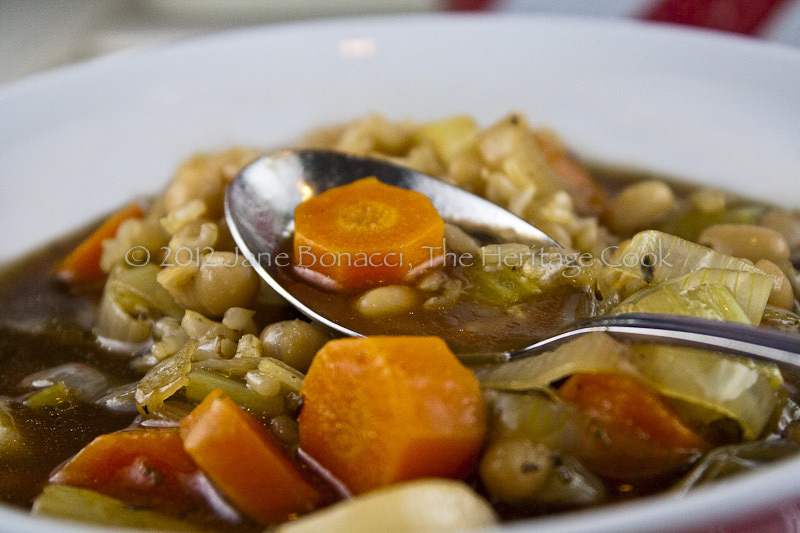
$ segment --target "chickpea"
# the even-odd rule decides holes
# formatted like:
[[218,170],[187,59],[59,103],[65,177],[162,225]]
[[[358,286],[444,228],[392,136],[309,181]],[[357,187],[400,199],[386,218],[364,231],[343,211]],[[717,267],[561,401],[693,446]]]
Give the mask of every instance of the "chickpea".
[[407,312],[412,308],[416,300],[415,292],[409,287],[398,285],[391,285],[373,289],[365,293],[357,302],[356,306],[358,310],[362,315],[370,317],[383,317],[395,315]]
[[698,239],[698,243],[709,247],[721,253],[750,260],[754,263],[764,259],[777,263],[789,259],[790,253],[788,244],[783,236],[775,230],[762,226],[739,224],[717,224],[704,229]]
[[553,469],[552,451],[543,444],[536,444],[527,439],[519,438],[513,438],[495,442],[489,446],[481,460],[479,467],[479,473],[488,491],[493,497],[505,502],[519,502],[527,500],[534,496],[545,484]]
[[235,148],[221,153],[212,155],[206,154],[198,155],[190,159],[179,168],[172,182],[165,193],[165,205],[168,212],[175,210],[193,200],[202,200],[207,207],[207,215],[211,218],[217,218],[223,215],[223,202],[226,185],[242,167],[255,159],[256,154],[249,150],[241,148]]
[[205,255],[201,264],[198,275],[195,281],[197,294],[201,302],[211,315],[216,316],[223,315],[230,307],[250,307],[258,292],[260,285],[260,279],[254,270],[245,264],[243,257],[231,252],[214,252]]
[[301,372],[306,372],[315,354],[326,342],[332,338],[328,333],[321,330],[309,323],[301,320],[288,320],[271,324],[262,330],[260,339],[264,346],[267,355],[280,360]]
[[676,208],[677,201],[670,187],[665,182],[652,180],[636,183],[627,187],[616,197],[611,201],[604,215],[605,222],[613,232],[619,235],[628,235],[644,229],[659,221]]
[[243,258],[232,252],[212,252],[187,265],[176,265],[165,268],[157,276],[158,282],[166,289],[179,305],[210,317],[220,317],[231,307],[250,307],[257,295],[260,287],[260,279],[253,269],[246,265]]
[[792,287],[790,281],[780,268],[774,262],[764,259],[756,263],[756,267],[773,276],[774,280],[772,290],[769,297],[768,304],[785,309],[792,310],[794,303],[794,296]]

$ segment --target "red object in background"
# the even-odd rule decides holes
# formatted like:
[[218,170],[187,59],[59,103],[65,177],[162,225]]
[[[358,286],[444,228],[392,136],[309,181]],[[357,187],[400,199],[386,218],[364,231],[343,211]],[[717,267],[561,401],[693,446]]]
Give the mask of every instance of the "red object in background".
[[[755,34],[778,12],[781,5],[788,3],[787,0],[641,0],[641,12],[632,11],[631,15],[644,20],[673,23],[733,32],[744,34]],[[446,0],[447,9],[454,11],[487,11],[498,7],[499,2],[495,0]],[[531,11],[536,11],[535,2],[531,7]]]
[[667,22],[714,29],[746,34],[752,34],[759,30],[786,0],[661,0],[640,17],[645,20]]
[[448,9],[454,11],[481,11],[491,9],[492,0],[447,0],[445,3]]

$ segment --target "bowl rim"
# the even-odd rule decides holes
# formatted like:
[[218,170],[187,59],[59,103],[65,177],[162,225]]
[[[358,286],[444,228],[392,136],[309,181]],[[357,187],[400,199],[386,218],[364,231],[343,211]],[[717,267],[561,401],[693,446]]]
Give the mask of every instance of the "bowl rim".
[[[294,32],[334,27],[377,28],[389,26],[395,29],[417,24],[453,26],[482,24],[497,25],[560,25],[564,27],[600,29],[604,31],[622,32],[637,39],[684,40],[695,46],[710,45],[772,56],[800,72],[800,49],[779,43],[760,41],[751,37],[658,23],[593,17],[573,17],[550,15],[491,13],[448,14],[435,13],[410,15],[387,15],[290,22],[236,29],[202,36],[188,37],[174,42],[92,58],[32,75],[0,85],[0,106],[31,91],[47,90],[70,78],[92,76],[106,68],[123,68],[144,57],[169,54],[187,50],[202,44],[212,44],[264,33]],[[680,498],[666,492],[633,501],[562,514],[530,519],[503,525],[507,531],[525,531],[529,529],[554,532],[585,531],[588,521],[593,530],[624,531],[657,531],[702,527],[727,520],[750,516],[757,511],[800,498],[800,490],[795,483],[800,471],[800,457],[795,457],[724,482],[701,488],[687,497]],[[52,524],[54,531],[107,531],[103,528],[33,516],[24,511],[6,504],[0,504],[0,516],[7,521],[0,529],[9,528],[18,531],[42,531],[42,523]],[[731,509],[731,501],[740,504]]]

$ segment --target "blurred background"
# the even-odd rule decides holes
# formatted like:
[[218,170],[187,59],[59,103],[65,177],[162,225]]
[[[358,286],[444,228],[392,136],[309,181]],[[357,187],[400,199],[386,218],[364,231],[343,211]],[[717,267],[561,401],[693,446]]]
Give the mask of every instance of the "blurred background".
[[0,0],[0,85],[39,71],[101,55],[163,44],[174,40],[232,28],[320,18],[409,13],[483,11],[555,14],[571,16],[622,17],[689,25],[742,34],[800,47],[800,0],[44,0]]

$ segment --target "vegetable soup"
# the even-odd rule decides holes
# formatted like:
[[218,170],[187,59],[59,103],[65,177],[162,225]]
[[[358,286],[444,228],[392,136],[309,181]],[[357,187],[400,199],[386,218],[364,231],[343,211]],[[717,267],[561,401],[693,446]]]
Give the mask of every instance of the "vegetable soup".
[[295,212],[296,232],[281,248],[290,260],[280,269],[281,282],[305,304],[340,318],[344,326],[368,334],[363,338],[341,338],[302,317],[263,282],[237,249],[222,214],[226,184],[260,153],[247,147],[196,155],[181,165],[162,195],[123,207],[105,220],[5,268],[0,277],[0,499],[34,513],[108,525],[186,531],[350,531],[352,527],[442,531],[489,527],[495,523],[607,504],[661,491],[683,492],[797,453],[800,446],[800,415],[789,373],[777,366],[709,351],[622,342],[594,332],[537,357],[492,364],[465,355],[517,349],[588,317],[627,312],[678,314],[800,333],[800,278],[794,265],[800,251],[800,215],[712,189],[695,187],[646,175],[588,166],[573,155],[555,133],[514,113],[484,128],[465,115],[424,123],[391,121],[376,115],[312,132],[297,145],[382,158],[420,171],[484,197],[545,231],[564,247],[506,241],[444,221],[424,195],[387,186],[369,177],[306,200]]

